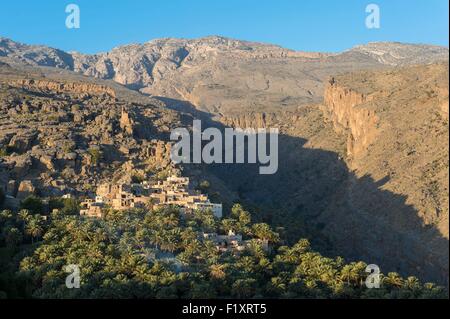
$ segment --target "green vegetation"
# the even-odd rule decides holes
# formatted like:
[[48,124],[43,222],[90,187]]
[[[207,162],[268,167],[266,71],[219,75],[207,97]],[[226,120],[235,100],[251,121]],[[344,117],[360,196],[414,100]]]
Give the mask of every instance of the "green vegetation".
[[205,180],[204,180],[200,182],[198,186],[198,190],[199,190],[204,193],[207,193],[210,187],[210,185],[209,181]]
[[0,209],[3,205],[5,200],[5,196],[4,192],[2,188],[0,188]]
[[[6,210],[0,213],[0,228],[1,232],[0,251],[5,257],[1,257],[0,294],[9,297],[66,298],[220,298],[226,297],[243,298],[269,297],[274,298],[447,298],[446,290],[431,284],[422,284],[414,277],[403,278],[394,272],[382,277],[381,289],[367,289],[364,283],[367,275],[365,262],[346,263],[342,258],[327,258],[312,250],[308,240],[303,239],[290,247],[284,245],[281,236],[264,223],[251,224],[250,214],[240,205],[234,205],[229,217],[222,220],[215,219],[212,213],[199,211],[183,216],[175,206],[153,211],[135,209],[124,212],[107,210],[103,219],[93,219],[72,215],[53,213],[45,222],[41,216],[23,210],[16,214]],[[233,251],[219,252],[212,241],[203,239],[202,232],[226,232],[232,228],[250,241],[247,249],[239,252]],[[64,267],[70,264],[79,265],[81,273],[81,289],[68,289],[65,285],[66,274]],[[266,250],[257,238],[269,240],[270,249]],[[52,201],[50,205],[62,208],[58,201]]]
[[38,215],[31,215],[29,211],[25,210],[15,213],[8,210],[4,210],[0,212],[0,297],[15,298],[31,297],[31,293],[28,278],[22,275],[18,272],[20,261],[26,256],[33,253],[36,246],[31,244],[43,234],[45,230],[45,226],[42,216]]
[[7,148],[6,147],[2,147],[1,149],[0,147],[0,158],[5,157],[9,155],[9,152]]
[[74,151],[76,147],[76,144],[72,141],[67,141],[63,144],[62,148],[65,154],[67,154]]
[[98,164],[102,157],[102,152],[97,148],[90,148],[88,151],[89,154],[91,158],[91,162],[94,166],[98,165]]
[[43,214],[44,212],[44,204],[42,200],[40,198],[33,195],[30,195],[23,200],[20,205],[21,209],[25,209],[30,211],[31,213],[36,214]]
[[60,210],[63,214],[68,215],[76,215],[79,213],[80,207],[78,200],[73,198],[51,198],[48,203],[49,209],[50,213],[51,212],[55,209],[56,209]]
[[145,177],[141,175],[137,174],[133,174],[135,175],[132,175],[131,179],[132,183],[142,183],[145,179]]
[[47,120],[50,121],[56,122],[59,121],[59,116],[56,114],[52,114],[47,116]]
[[8,156],[15,152],[19,152],[18,151],[15,147],[6,145],[8,146],[6,146],[0,147],[0,158]]

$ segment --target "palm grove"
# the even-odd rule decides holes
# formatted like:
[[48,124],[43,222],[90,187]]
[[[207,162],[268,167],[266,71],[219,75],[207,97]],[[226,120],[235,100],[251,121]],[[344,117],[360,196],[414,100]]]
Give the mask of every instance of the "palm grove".
[[[63,200],[55,199],[48,201],[53,212],[44,218],[42,214],[42,204],[38,198],[25,199],[19,212],[4,210],[0,212],[0,272],[0,297],[9,298],[217,298],[225,297],[246,298],[447,298],[446,289],[430,283],[423,284],[415,277],[402,278],[397,272],[381,276],[381,289],[368,289],[365,284],[367,265],[363,262],[346,263],[341,257],[327,258],[312,249],[307,239],[302,239],[292,246],[285,245],[284,240],[265,223],[251,223],[251,215],[236,203],[227,218],[218,221],[210,212],[196,212],[184,216],[175,206],[156,210],[134,209],[124,212],[108,210],[102,219],[85,218],[78,215],[76,200],[70,199]],[[227,233],[231,229],[252,240],[248,248],[241,252],[220,252],[211,241],[201,239],[199,235],[204,232]],[[81,274],[81,284],[79,289],[67,289],[65,282],[66,276],[65,265],[78,264]],[[271,250],[264,250],[258,238],[269,241]]]

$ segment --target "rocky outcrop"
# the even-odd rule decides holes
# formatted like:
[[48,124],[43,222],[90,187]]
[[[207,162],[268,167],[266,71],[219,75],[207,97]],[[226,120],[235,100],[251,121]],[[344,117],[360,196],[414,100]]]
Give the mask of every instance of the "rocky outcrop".
[[34,195],[36,190],[36,189],[31,180],[25,180],[21,181],[18,188],[17,195],[16,197],[19,199],[23,199],[31,195]]
[[240,128],[252,128],[256,129],[260,128],[264,129],[277,128],[283,131],[289,130],[296,127],[296,125],[300,123],[303,118],[307,117],[311,108],[318,108],[318,105],[310,105],[306,106],[302,106],[289,110],[280,110],[276,112],[244,112],[237,114],[224,115],[214,118],[224,125],[229,127]]
[[[361,259],[378,265],[387,272],[392,271],[416,275],[427,280],[448,284],[448,112],[448,63],[430,65],[399,68],[384,71],[363,71],[338,76],[330,79],[326,86],[322,105],[305,107],[277,112],[244,112],[230,116],[223,116],[219,119],[225,126],[240,127],[279,127],[281,133],[279,147],[279,172],[272,178],[285,174],[280,180],[261,180],[253,183],[247,182],[244,189],[250,189],[255,203],[261,203],[265,198],[276,199],[279,208],[295,202],[295,209],[314,226],[322,225],[322,234],[329,238],[336,253],[350,259]],[[258,176],[248,176],[246,170],[234,172],[242,180],[259,180]],[[327,158],[326,149],[331,150],[336,157],[321,166],[321,161]],[[259,186],[269,189],[263,196],[256,197],[264,192]],[[233,179],[230,173],[226,178]]]
[[19,133],[13,136],[10,141],[9,143],[9,147],[14,151],[21,153],[23,153],[27,151],[31,148],[32,144],[36,137],[36,135],[33,131],[32,133]]
[[238,115],[224,116],[219,119],[221,123],[222,123],[226,126],[238,128],[261,128],[274,127],[278,125],[280,120],[279,116],[275,113],[268,113],[264,112],[260,113],[256,112],[250,113],[243,113]]
[[166,166],[170,164],[170,160],[171,144],[163,142],[164,141],[152,141],[152,145],[148,154],[152,163],[160,165],[162,167]]
[[71,93],[97,95],[107,94],[111,97],[116,97],[115,91],[109,87],[90,83],[84,83],[68,82],[68,83],[45,80],[22,79],[8,82],[9,85],[13,87],[21,88],[32,91],[37,90],[44,91],[48,91],[56,93]]
[[325,117],[332,122],[335,129],[338,134],[347,134],[347,155],[350,157],[358,157],[362,156],[370,144],[374,142],[378,134],[377,129],[377,124],[379,120],[374,109],[364,107],[364,103],[372,101],[374,96],[357,92],[349,88],[340,85],[331,79],[325,89],[324,98],[324,109]]
[[[113,90],[103,80],[80,82],[81,76],[62,72],[45,77],[39,72],[28,68],[28,74],[22,74],[20,69],[11,69],[6,76],[0,68],[0,187],[6,190],[7,195],[24,197],[35,192],[42,196],[59,196],[68,192],[75,194],[85,194],[100,180],[124,176],[132,177],[137,174],[141,176],[156,173],[170,164],[170,147],[161,141],[168,139],[171,129],[181,126],[179,114],[162,107],[164,103],[142,95],[113,83]],[[132,167],[130,171],[121,168],[123,163],[130,163],[123,168]],[[116,89],[119,94],[115,97]]]
[[126,109],[122,108],[121,113],[120,122],[119,120],[120,126],[120,128],[129,135],[133,135],[134,130],[134,122],[130,114]]
[[[448,193],[448,119],[445,113],[448,101],[448,63],[439,63],[430,65],[408,67],[374,72],[362,71],[338,76],[330,80],[326,87],[322,109],[327,120],[338,134],[347,136],[347,163],[354,174],[342,186],[336,199],[321,215],[320,220],[328,225],[323,229],[343,254],[350,257],[361,256],[368,260],[376,260],[385,267],[399,270],[448,285],[448,220],[449,216]],[[342,233],[342,229],[351,230]]]

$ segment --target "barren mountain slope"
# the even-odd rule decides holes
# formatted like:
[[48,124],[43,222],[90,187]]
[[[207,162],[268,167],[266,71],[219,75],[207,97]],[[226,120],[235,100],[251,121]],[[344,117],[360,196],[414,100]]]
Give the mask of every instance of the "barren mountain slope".
[[[325,95],[326,113],[338,132],[347,136],[347,152],[350,166],[359,180],[374,180],[378,191],[374,192],[372,182],[360,183],[350,180],[344,192],[347,201],[341,210],[331,206],[323,220],[331,221],[328,231],[344,249],[359,256],[375,254],[381,249],[380,258],[394,260],[404,253],[401,264],[443,282],[448,281],[448,261],[449,205],[448,201],[449,183],[448,161],[449,157],[448,122],[448,63],[411,67],[381,72],[363,72],[337,77],[328,85]],[[349,231],[344,233],[336,231],[343,226]],[[348,216],[348,207],[352,211],[350,220]],[[364,231],[364,219],[369,227]],[[385,196],[390,193],[395,196]]]
[[331,245],[335,252],[352,259],[361,258],[379,265],[386,270],[417,274],[422,277],[445,283],[448,278],[448,62],[434,65],[394,68],[385,71],[352,73],[332,78],[326,87],[324,105],[303,106],[287,111],[257,113],[251,112],[219,118],[226,126],[241,127],[279,127],[281,132],[279,146],[279,171],[273,176],[261,176],[254,166],[210,167],[206,171],[224,181],[232,189],[237,190],[240,200],[266,209],[267,213],[260,217],[300,235],[306,224],[313,241],[322,246]]
[[42,46],[28,46],[5,39],[0,39],[0,58],[12,62],[69,69],[87,75],[104,79],[111,79],[130,88],[154,95],[189,102],[198,109],[215,114],[239,113],[243,111],[272,111],[281,108],[297,107],[302,104],[322,101],[323,83],[327,76],[343,72],[394,65],[425,63],[448,58],[448,49],[435,46],[392,43],[373,43],[338,54],[298,52],[272,45],[236,40],[213,36],[205,38],[191,40],[179,39],[158,39],[142,44],[135,44],[118,47],[109,52],[92,55],[65,52]]
[[[22,199],[29,194],[36,194],[44,196],[59,196],[69,193],[82,195],[89,194],[101,180],[128,179],[154,173],[171,166],[167,141],[171,128],[182,125],[180,116],[176,112],[167,110],[161,102],[138,94],[114,83],[91,79],[65,72],[43,75],[41,69],[17,69],[5,64],[0,64],[0,186],[8,195]],[[17,205],[17,201],[10,197],[9,205]]]

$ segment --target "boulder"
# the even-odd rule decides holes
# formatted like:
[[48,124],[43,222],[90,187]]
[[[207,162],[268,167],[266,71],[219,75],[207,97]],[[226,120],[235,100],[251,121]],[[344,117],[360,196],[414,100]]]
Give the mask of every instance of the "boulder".
[[13,136],[9,142],[9,146],[18,152],[23,153],[31,149],[32,143],[33,142],[35,138],[35,134],[28,134],[24,135],[18,134],[14,136]]
[[23,199],[29,196],[34,194],[36,190],[31,180],[24,180],[22,181],[21,181],[18,188],[17,195],[16,197],[19,199]]
[[39,158],[40,161],[48,170],[53,171],[55,170],[55,167],[53,161],[53,157],[48,155],[44,155]]
[[22,154],[24,155],[15,156],[12,160],[12,172],[17,176],[23,176],[27,174],[32,167],[32,159],[30,155],[28,154]]

